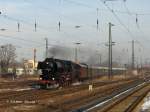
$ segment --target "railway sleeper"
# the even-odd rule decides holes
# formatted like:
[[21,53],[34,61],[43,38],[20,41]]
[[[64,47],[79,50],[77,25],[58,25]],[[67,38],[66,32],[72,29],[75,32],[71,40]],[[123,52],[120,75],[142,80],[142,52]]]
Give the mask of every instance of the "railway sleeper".
[[[100,109],[100,112],[108,112],[111,108],[120,103],[128,97],[132,96],[133,94],[139,91],[141,91],[139,90],[143,88],[143,85],[142,87],[136,88],[132,91],[130,91],[130,92],[123,95],[118,99],[117,100],[115,99],[110,102],[109,102],[108,106],[104,107],[103,109]],[[139,96],[136,96],[133,101],[134,102],[130,102],[129,106],[128,106],[121,112],[132,112],[132,111],[144,97],[145,95],[146,97],[146,93],[147,94],[149,90],[147,91],[143,94]],[[145,87],[147,85],[146,83]]]

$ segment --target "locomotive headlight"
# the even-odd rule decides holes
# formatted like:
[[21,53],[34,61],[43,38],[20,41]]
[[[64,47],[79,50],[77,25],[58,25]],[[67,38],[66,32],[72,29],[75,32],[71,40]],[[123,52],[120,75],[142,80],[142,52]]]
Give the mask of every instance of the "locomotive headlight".
[[55,78],[52,78],[52,80],[55,80]]

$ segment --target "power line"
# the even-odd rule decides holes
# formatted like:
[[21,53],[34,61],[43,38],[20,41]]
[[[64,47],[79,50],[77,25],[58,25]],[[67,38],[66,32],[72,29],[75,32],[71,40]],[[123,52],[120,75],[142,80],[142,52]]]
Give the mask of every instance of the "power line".
[[[129,14],[133,15],[137,15],[135,14],[146,16],[150,16],[150,13],[146,12],[147,13],[140,13],[128,11],[114,10],[112,10],[116,13],[127,14],[131,13]],[[89,8],[93,8],[91,9],[95,8],[93,5],[93,7],[90,5],[79,2],[78,2],[71,0],[63,0],[65,1],[76,5],[85,7]],[[99,7],[99,10],[106,12],[108,12],[108,10],[104,9],[103,9]],[[104,3],[103,0],[102,2]],[[127,7],[126,6],[126,8],[127,8]]]
[[[84,3],[79,3],[72,0],[65,0],[65,1],[71,1],[73,3],[77,5],[79,5],[80,4],[80,5],[85,7],[93,8],[90,6],[88,5],[87,4],[85,5]],[[31,25],[31,23],[29,23],[28,21],[20,20],[15,18],[11,18],[11,17],[5,15],[5,17],[9,18],[10,20],[14,20],[14,21],[20,21],[25,23],[27,23]],[[117,11],[121,13],[126,13],[126,12],[122,12],[117,10],[113,10],[113,12],[117,12]],[[140,13],[134,13],[134,14],[138,14],[139,15]],[[99,9],[101,10],[104,11],[103,9]],[[106,10],[105,10],[106,11]],[[132,13],[133,14],[133,13]],[[143,13],[144,14],[144,13]],[[145,13],[146,14],[146,13]],[[117,17],[118,17],[118,16]],[[33,24],[32,24],[33,25]],[[126,26],[125,26],[126,27]],[[128,31],[129,32],[129,31]],[[65,33],[66,33],[66,32]]]
[[118,21],[127,31],[130,35],[132,39],[134,38],[133,34],[131,32],[126,26],[120,19],[117,15],[107,4],[106,4],[102,2],[104,1],[100,0],[107,8],[114,16]]
[[[138,31],[145,37],[146,37],[144,33],[141,29],[139,25],[139,22],[138,15],[142,15],[142,14],[134,13],[134,14],[136,17],[132,19],[135,19]],[[124,4],[125,8],[130,16],[133,17],[130,10],[129,9],[126,5],[125,1]],[[141,43],[141,42],[138,41],[142,47],[144,47]],[[150,40],[145,38],[145,41],[150,41]],[[143,14],[143,15],[144,15],[145,14]],[[143,41],[143,38],[142,39]]]
[[[9,21],[14,21],[18,23],[21,23],[19,22],[26,24],[26,25],[30,25],[31,27],[31,24],[34,28],[34,31],[36,31],[37,27],[37,21],[34,22],[34,20],[32,24],[31,22],[21,19],[19,19],[12,17],[11,17],[7,15],[0,15],[6,19],[11,20]],[[51,29],[51,30],[55,28],[53,27],[46,27],[42,25],[38,25],[38,28],[45,30],[47,30]]]
[[[104,4],[107,8],[115,17],[119,22],[128,32],[133,39],[134,37],[132,33],[120,19],[117,15],[115,12],[114,14],[114,12],[108,5],[104,3]],[[133,61],[135,61],[134,50],[134,42],[136,41],[132,40],[132,68],[133,70],[135,66],[135,62]],[[136,25],[138,23],[138,19],[136,14]],[[128,9],[129,15],[130,13]]]
[[34,41],[30,40],[28,40],[18,37],[13,36],[5,35],[0,34],[0,37],[5,37],[6,38],[18,40],[30,43],[34,44],[32,43],[40,45],[42,44],[39,42]]
[[[8,19],[14,21],[15,21],[19,22],[17,21],[25,23],[29,25],[33,25],[35,23],[31,23],[29,22],[24,20],[13,18],[9,16],[5,15],[2,16]],[[64,0],[64,1],[78,5],[90,8],[91,8],[93,9],[94,8],[89,5],[82,3],[77,2],[72,0]],[[125,11],[113,10],[113,12],[125,14],[129,14],[128,10],[126,13]],[[135,14],[140,15],[150,15],[150,13],[140,13],[130,12],[130,14],[132,14],[137,15]],[[44,27],[46,26],[40,26],[38,24],[38,27],[41,27],[39,28],[46,30],[44,29],[48,30],[46,29],[51,29],[47,27],[47,28]],[[103,11],[107,11],[108,10],[99,8],[99,10]],[[52,29],[54,29],[54,28],[50,28]],[[44,8],[45,8],[45,7],[44,6]],[[62,16],[62,15],[61,14],[61,16]]]
[[[107,8],[108,9],[109,9],[110,13],[111,11],[115,17],[124,28],[125,28],[132,38],[133,39],[135,37],[131,31],[130,31],[128,27],[126,27],[126,26],[120,19],[117,15],[116,13],[127,14],[132,15],[136,15],[136,23],[139,27],[138,22],[137,14],[138,15],[150,15],[150,13],[143,13],[131,12],[126,5],[124,1],[124,4],[127,11],[126,12],[124,11],[115,10],[110,8],[107,4],[103,2]],[[74,4],[83,6],[88,8],[92,8],[92,7],[86,4],[86,5],[82,3],[76,2],[72,0],[66,0],[64,1],[68,1]],[[99,10],[104,11],[108,11],[108,10],[102,9]],[[97,21],[97,28],[98,26],[98,19]]]
[[89,5],[79,2],[78,2],[71,0],[63,0],[65,1],[79,6],[83,6],[89,8],[94,8]]
[[[46,45],[44,43],[36,41],[24,39],[19,37],[6,35],[0,34],[0,38],[4,38],[5,36],[5,38],[17,40],[29,43],[39,45],[36,47],[40,47]],[[48,46],[55,46],[64,47],[56,44],[55,44],[48,44]]]
[[[145,37],[145,40],[146,41],[150,41],[150,40],[146,39],[145,36],[144,32],[142,31],[139,25],[138,14],[136,12],[135,14],[136,18],[132,18],[135,19],[138,31],[144,36],[144,38],[142,38],[143,41]],[[133,17],[131,13],[131,12],[127,6],[125,2],[124,3],[125,8],[129,14],[129,16]],[[139,41],[138,40],[139,45],[143,48],[145,48],[143,44],[142,46],[142,43]],[[141,14],[139,14],[139,15],[140,15]]]
[[[13,20],[13,21],[20,21],[20,22],[26,23],[26,24],[33,25],[34,25],[27,21],[24,21],[24,20],[19,20],[19,19],[13,18],[6,15],[4,15],[5,18],[9,19],[9,20]],[[78,5],[80,4],[81,6],[84,6],[84,7],[90,7],[91,9],[92,7],[86,4],[86,5],[83,3],[76,2],[72,0],[64,0],[68,2],[70,1],[71,3]],[[46,28],[45,27],[41,26],[38,25],[38,27],[39,27],[45,30],[46,29],[46,30],[49,30],[49,28],[48,27]],[[117,11],[113,10],[115,12],[125,13],[125,12],[118,11],[116,10]],[[35,24],[34,26],[35,26],[35,32],[37,27],[36,26],[37,26],[36,23]],[[60,24],[57,25],[59,26],[59,30],[60,30]],[[100,9],[101,11],[104,11],[103,9]],[[135,13],[139,15],[138,13]],[[53,30],[54,28],[52,28]],[[60,23],[60,20],[59,23]],[[98,21],[97,22],[98,23]],[[106,11],[106,10],[105,10]],[[62,16],[62,15],[61,15]]]

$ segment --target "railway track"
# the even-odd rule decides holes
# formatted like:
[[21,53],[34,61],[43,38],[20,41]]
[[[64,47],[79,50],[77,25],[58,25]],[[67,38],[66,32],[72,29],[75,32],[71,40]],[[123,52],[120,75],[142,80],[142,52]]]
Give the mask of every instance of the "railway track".
[[[119,85],[119,84],[115,86],[113,84],[112,87],[108,87],[104,89],[102,89],[96,92],[90,93],[92,94],[87,94],[87,95],[76,98],[70,100],[70,99],[67,101],[65,101],[54,107],[58,107],[60,108],[56,110],[56,112],[69,112],[67,111],[80,112],[85,111],[92,107],[93,106],[99,103],[104,102],[108,99],[109,99],[114,96],[119,94],[120,93],[125,91],[138,85],[139,85],[145,81],[139,80],[134,81],[129,83],[124,83],[123,85],[123,83]],[[59,106],[60,104],[60,107]]]
[[[31,95],[36,96],[40,99],[46,98],[49,97],[53,97],[59,95],[67,94],[75,92],[82,90],[88,89],[88,84],[84,84],[84,85],[75,86],[61,89],[59,90],[60,89],[50,90],[39,90],[35,89],[20,91],[14,91],[2,93],[0,93],[0,99],[1,101],[7,99],[12,99],[10,98],[16,99],[14,98],[20,99],[20,97],[29,96]],[[118,81],[107,82],[103,82],[95,83],[93,85],[94,87],[105,86],[115,83],[118,83],[120,80]],[[121,80],[122,82],[131,81],[136,79],[127,79],[125,80]],[[28,98],[26,97],[25,97],[26,99]]]
[[111,101],[110,104],[108,104],[104,106],[102,107],[104,108],[97,108],[90,111],[91,112],[132,112],[141,101],[147,94],[150,90],[150,83],[146,83],[142,85],[137,87],[138,88],[135,88],[131,91],[130,91],[127,93],[123,95],[118,98]]
[[[56,112],[67,112],[69,111],[78,112],[82,111],[81,112],[89,108],[94,105],[107,99],[130,88],[135,87],[135,86],[140,84],[144,82],[141,80],[136,80],[134,81],[133,81],[125,83],[126,82],[114,85],[113,84],[104,88],[98,88],[93,92],[87,92],[86,94],[82,95],[83,94],[79,94],[78,93],[79,97],[74,97],[76,98],[70,99],[69,100],[63,99],[66,101],[62,101],[64,100],[62,99],[57,102],[59,102],[58,104],[56,103],[55,105],[51,105],[52,107],[57,108]],[[59,110],[58,108],[59,106]]]
[[[2,106],[10,104],[10,105],[15,103],[16,105],[18,101],[20,104],[20,102],[24,103],[26,101],[35,101],[36,103],[40,103],[40,100],[44,100],[48,98],[59,97],[57,96],[61,97],[63,95],[67,95],[77,92],[81,91],[88,90],[88,85],[86,84],[87,85],[73,86],[75,87],[64,88],[60,90],[29,90],[12,92],[4,93],[0,93],[0,101],[1,105],[0,106]],[[127,83],[134,80],[139,80],[137,77],[136,79],[130,78],[132,79],[127,79],[119,81],[105,82],[94,83],[94,88],[101,87],[105,88],[110,85],[120,83],[118,82]]]
[[[113,93],[121,90],[121,88],[126,88],[124,87],[129,86],[136,82],[141,83],[143,82],[142,78],[130,78],[132,79],[118,80],[120,81],[104,82],[94,83],[94,91],[90,92],[88,90],[88,84],[87,84],[76,86],[65,88],[58,90],[29,90],[13,92],[4,93],[0,93],[0,108],[3,107],[3,108],[5,107],[23,104],[26,104],[26,101],[36,102],[32,104],[34,105],[43,105],[43,104],[49,108],[54,111],[64,111],[64,112],[72,110],[86,104],[90,102],[94,102],[92,101],[99,98],[101,98],[104,100],[106,97],[107,96],[113,92]],[[54,102],[51,103],[44,101],[48,99],[52,99]],[[85,95],[79,95],[83,93]],[[78,96],[74,96],[74,94],[76,95]]]

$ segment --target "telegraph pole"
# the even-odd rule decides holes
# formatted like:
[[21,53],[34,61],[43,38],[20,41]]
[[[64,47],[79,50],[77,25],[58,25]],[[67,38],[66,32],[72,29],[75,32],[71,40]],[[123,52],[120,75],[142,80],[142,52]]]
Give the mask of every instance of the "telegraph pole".
[[134,43],[135,43],[133,39],[132,42],[132,70],[134,70],[135,66],[135,57],[134,54],[135,56],[134,51]]
[[98,63],[101,67],[102,61],[102,54],[97,51],[96,50],[98,57],[99,60]]
[[112,42],[112,38],[111,31],[112,26],[115,26],[111,23],[109,23],[109,40],[108,47],[109,45],[108,50],[109,57],[108,62],[109,60],[108,67],[108,78],[110,79],[112,76],[112,45],[114,45],[114,42]]
[[77,49],[77,45],[80,45],[82,43],[74,43],[76,44],[75,51],[75,61],[77,64],[78,60],[78,54]]
[[100,67],[102,64],[102,57],[101,53],[99,59],[100,63]]
[[36,58],[36,50],[35,47],[33,53],[34,51],[34,68],[35,70],[35,66]]
[[48,58],[48,38],[45,38],[46,44],[46,58]]

